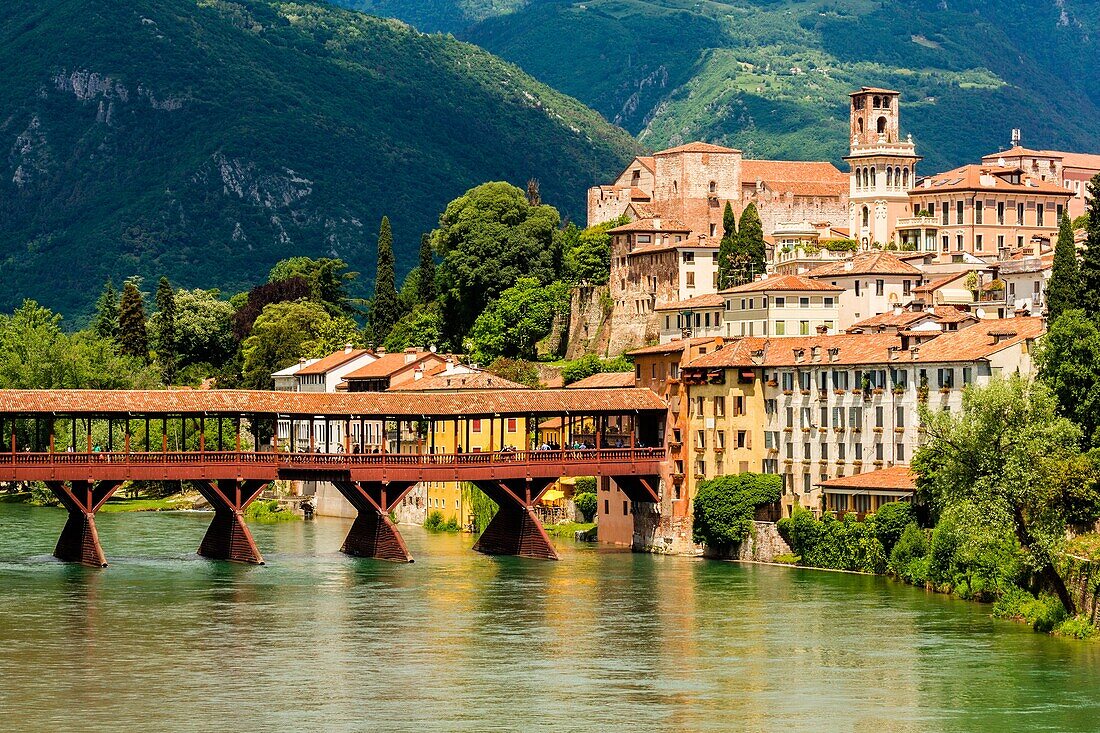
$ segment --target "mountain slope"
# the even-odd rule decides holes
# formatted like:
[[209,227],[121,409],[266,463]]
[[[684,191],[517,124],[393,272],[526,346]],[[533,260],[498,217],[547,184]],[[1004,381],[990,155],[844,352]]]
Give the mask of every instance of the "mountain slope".
[[[541,80],[584,101],[655,149],[697,138],[738,146],[754,157],[826,158],[838,162],[846,150],[848,92],[862,85],[888,86],[903,91],[903,126],[915,136],[927,173],[971,161],[1008,143],[1010,128],[1022,127],[1026,145],[1100,151],[1100,58],[1099,0],[950,0],[942,3],[919,0],[532,0],[517,8],[513,1],[493,15],[482,6],[483,21],[470,25],[471,17],[436,5],[427,15],[436,28],[457,23],[459,35],[517,64]],[[376,10],[405,18],[418,3],[413,0],[375,0]]]
[[87,306],[105,277],[167,274],[182,285],[242,289],[263,278],[274,261],[293,254],[340,256],[370,279],[373,275],[376,231],[383,213],[393,220],[400,267],[412,265],[420,233],[432,227],[445,204],[477,182],[502,179],[522,185],[530,177],[540,178],[543,199],[575,217],[583,215],[585,187],[614,173],[637,151],[637,143],[576,101],[552,90],[484,51],[444,36],[420,34],[406,25],[314,3],[265,0],[103,0],[99,2],[14,0],[0,19],[0,150],[6,153],[0,178],[0,310],[28,296],[70,313]]

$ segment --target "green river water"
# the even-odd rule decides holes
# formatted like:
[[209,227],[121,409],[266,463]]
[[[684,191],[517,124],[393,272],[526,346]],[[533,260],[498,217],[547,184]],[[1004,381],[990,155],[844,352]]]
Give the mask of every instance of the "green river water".
[[472,538],[402,528],[416,562],[406,566],[348,558],[336,552],[349,523],[333,519],[252,527],[268,566],[248,567],[205,561],[194,554],[210,515],[187,513],[110,514],[97,518],[110,569],[96,571],[59,564],[49,556],[65,517],[60,510],[0,505],[0,731],[736,731],[1100,731],[1100,644],[1056,639],[989,617],[989,607],[941,597],[880,578],[617,552],[562,542],[560,563],[485,557],[471,551]]

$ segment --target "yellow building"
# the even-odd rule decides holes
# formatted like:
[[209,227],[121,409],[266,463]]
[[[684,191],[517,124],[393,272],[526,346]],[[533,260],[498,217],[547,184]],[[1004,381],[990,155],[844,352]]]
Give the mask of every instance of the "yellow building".
[[[499,452],[506,449],[527,450],[531,448],[527,419],[510,417],[493,419],[457,419],[432,422],[426,433],[420,436],[424,452],[435,454]],[[466,389],[529,389],[524,386],[492,374],[467,367],[454,367],[435,375],[423,377],[392,387],[390,391],[458,391]],[[470,528],[473,520],[472,509],[464,499],[461,482],[426,482],[422,485],[425,504],[425,517],[437,511],[441,513],[445,522],[453,519],[464,529]]]
[[[684,474],[689,500],[694,498],[700,481],[726,475],[763,471],[766,454],[764,427],[766,422],[762,370],[743,366],[694,368],[690,363],[682,368],[682,380],[687,392],[688,427],[684,439],[683,462],[688,464],[676,469]],[[745,339],[727,343],[722,350],[723,355],[750,349],[749,345],[761,339]],[[751,354],[745,353],[746,361],[751,364]]]

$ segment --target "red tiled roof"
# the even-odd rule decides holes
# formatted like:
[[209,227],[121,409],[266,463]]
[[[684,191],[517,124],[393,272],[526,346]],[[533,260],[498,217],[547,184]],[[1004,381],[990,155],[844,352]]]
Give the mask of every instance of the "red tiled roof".
[[775,276],[720,291],[724,293],[778,292],[789,291],[817,291],[836,292],[843,291],[843,288],[820,282],[801,275],[788,274],[790,275]]
[[[390,376],[425,360],[429,357],[438,357],[441,362],[445,358],[427,351],[410,354],[402,352],[380,355],[378,359],[345,375],[344,380],[373,379],[382,378]],[[412,360],[407,360],[406,356],[413,356]]]
[[762,181],[768,188],[781,193],[789,192],[796,195],[813,196],[839,196],[849,191],[849,177],[829,162],[814,161],[742,160],[742,186],[753,186]]
[[1062,152],[1063,163],[1063,167],[1083,168],[1083,169],[1100,171],[1100,154],[1075,153],[1071,152]]
[[690,228],[677,220],[658,217],[648,217],[635,220],[608,230],[609,233],[651,232],[690,233]]
[[716,308],[724,305],[724,298],[717,293],[695,296],[689,299],[663,304],[658,306],[653,310],[662,311],[680,311],[694,309]]
[[43,414],[167,413],[172,414],[260,414],[401,416],[505,415],[612,412],[621,411],[663,411],[666,405],[652,390],[641,388],[616,389],[476,390],[462,390],[450,392],[358,392],[324,393],[230,390],[0,390],[0,413]]
[[644,167],[645,167],[652,172],[655,170],[655,164],[653,156],[639,156],[635,159]]
[[977,321],[977,317],[971,314],[952,306],[942,305],[934,306],[934,314],[937,320],[942,323],[957,323],[969,320]]
[[714,341],[715,337],[698,337],[687,340],[678,339],[665,344],[660,344],[643,347],[627,352],[627,356],[658,354],[674,353],[683,351],[686,345],[694,346],[706,344]]
[[854,96],[866,93],[895,94],[900,94],[898,91],[882,88],[862,86],[859,91],[851,92],[849,96]]
[[478,389],[530,389],[525,385],[516,383],[489,372],[478,371],[473,373],[441,374],[415,379],[390,387],[388,391],[416,391]]
[[836,478],[820,482],[818,486],[824,489],[869,490],[916,491],[916,474],[912,472],[909,466],[897,465],[864,473]]
[[1031,157],[1060,158],[1064,168],[1079,168],[1095,170],[1100,170],[1100,154],[1079,153],[1053,150],[1036,150],[1017,146],[1010,149],[996,153],[989,154],[982,157],[983,163],[994,163],[1001,158],[1008,159],[1012,158]]
[[740,153],[740,150],[698,141],[659,151],[654,153],[654,157],[679,153]]
[[905,328],[925,319],[934,318],[934,315],[922,310],[903,310],[899,313],[892,310],[854,323],[848,330],[862,329],[867,330],[890,327],[899,328]]
[[566,389],[575,389],[598,388],[599,389],[633,387],[635,384],[635,376],[633,372],[609,372],[607,373],[600,373],[591,375],[574,383],[567,385]]
[[971,164],[925,178],[914,188],[910,190],[910,195],[917,197],[944,192],[965,191],[977,191],[1015,193],[1040,193],[1056,195],[1072,196],[1071,192],[1052,181],[1045,181],[1025,173],[1021,173],[1021,184],[1010,183],[1005,176],[1019,170],[1014,168]]
[[934,280],[914,288],[914,293],[930,293],[955,281],[965,277],[969,271],[961,271],[956,273],[950,274]]
[[[906,275],[917,277],[922,275],[920,270],[889,252],[883,251],[857,253],[851,258],[825,264],[807,273],[808,277],[814,278],[871,275]],[[847,268],[850,263],[852,268]]]
[[641,189],[636,187],[630,187],[630,195],[631,199],[638,200],[642,200],[646,201],[650,200],[650,195]]
[[304,367],[296,372],[297,375],[325,374],[330,371],[344,365],[360,356],[370,353],[367,349],[353,349],[349,351],[341,350],[328,355]]

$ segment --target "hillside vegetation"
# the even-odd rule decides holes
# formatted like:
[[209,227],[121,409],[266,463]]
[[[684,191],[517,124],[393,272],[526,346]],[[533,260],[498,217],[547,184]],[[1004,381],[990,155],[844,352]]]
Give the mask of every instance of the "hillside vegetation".
[[375,1],[373,10],[411,19],[414,5],[432,28],[446,28],[517,64],[537,78],[584,101],[633,134],[650,149],[698,138],[739,147],[754,157],[824,158],[838,163],[846,151],[848,92],[862,85],[888,86],[903,91],[903,127],[914,135],[928,173],[960,164],[1007,145],[1011,128],[1023,128],[1025,145],[1100,151],[1095,131],[1100,125],[1100,65],[1098,61],[1100,6],[1095,0],[957,0],[941,3],[910,0],[533,0],[516,9],[517,2],[499,3],[496,15],[477,22],[474,16],[409,0]]
[[399,272],[412,266],[421,233],[433,229],[446,203],[483,180],[540,181],[542,197],[573,218],[583,215],[585,188],[615,173],[640,146],[580,103],[535,81],[509,63],[451,37],[421,34],[407,25],[321,4],[267,0],[102,0],[98,2],[10,0],[0,20],[0,151],[0,309],[9,310],[27,296],[68,314],[82,314],[107,277],[167,275],[181,286],[239,291],[262,279],[275,262],[290,255],[337,256],[364,274],[359,282],[368,287],[373,276],[378,221],[386,213],[393,222]]

